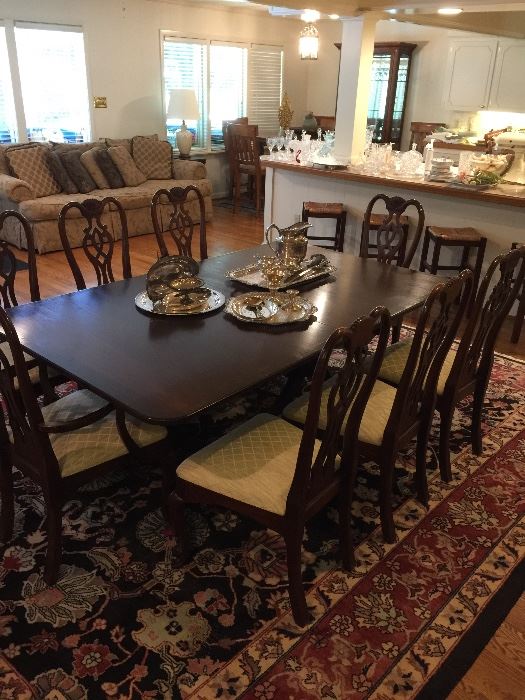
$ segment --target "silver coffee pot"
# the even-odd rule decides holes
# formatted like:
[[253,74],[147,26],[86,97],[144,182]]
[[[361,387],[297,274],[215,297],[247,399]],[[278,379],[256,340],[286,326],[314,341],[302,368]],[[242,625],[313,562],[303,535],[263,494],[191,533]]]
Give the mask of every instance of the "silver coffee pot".
[[[267,228],[265,233],[266,241],[277,257],[281,258],[285,263],[291,267],[298,267],[304,259],[306,255],[308,242],[306,231],[312,224],[300,221],[293,224],[286,228],[279,228],[274,222]],[[277,234],[273,242],[270,234],[273,229],[277,230]]]

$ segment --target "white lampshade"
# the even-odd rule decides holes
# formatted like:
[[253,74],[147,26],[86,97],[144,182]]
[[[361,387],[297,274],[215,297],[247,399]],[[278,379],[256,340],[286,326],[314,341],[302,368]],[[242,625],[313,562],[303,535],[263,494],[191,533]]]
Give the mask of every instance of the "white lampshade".
[[199,109],[194,89],[174,89],[170,91],[169,100],[167,111],[167,118],[173,119],[190,120],[199,120]]
[[318,58],[319,36],[318,31],[313,24],[307,24],[300,33],[299,42],[299,50],[300,58],[304,60],[315,60]]

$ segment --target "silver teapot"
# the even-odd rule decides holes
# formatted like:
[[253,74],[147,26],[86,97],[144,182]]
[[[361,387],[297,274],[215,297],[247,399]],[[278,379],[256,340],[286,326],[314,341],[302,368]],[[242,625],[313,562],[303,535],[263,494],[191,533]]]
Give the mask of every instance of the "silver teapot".
[[[266,241],[277,257],[281,258],[284,262],[291,267],[298,267],[304,259],[306,255],[308,242],[306,231],[312,224],[300,221],[293,224],[286,228],[279,228],[276,224],[272,224],[267,228],[265,233]],[[277,235],[273,241],[273,246],[270,234],[272,229],[276,229]]]

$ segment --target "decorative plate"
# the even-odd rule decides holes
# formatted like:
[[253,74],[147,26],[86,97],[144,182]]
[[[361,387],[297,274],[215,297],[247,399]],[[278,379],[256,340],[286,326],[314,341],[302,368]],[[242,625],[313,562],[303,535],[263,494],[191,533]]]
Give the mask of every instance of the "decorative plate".
[[282,325],[310,320],[317,313],[317,308],[305,299],[299,297],[297,291],[284,292],[251,292],[230,298],[226,304],[225,311],[241,321],[269,325]]
[[[168,316],[181,316],[203,314],[211,312],[220,308],[224,305],[225,301],[224,295],[216,290],[203,288],[184,292],[184,297],[187,301],[182,300],[182,303],[178,304],[169,303],[171,300],[164,301],[164,298],[154,303],[149,297],[146,291],[141,292],[135,296],[135,304],[138,309],[157,315]],[[210,292],[207,298],[203,298],[203,292]],[[202,295],[198,298],[192,298],[198,294]]]
[[[245,267],[233,269],[226,273],[226,277],[234,281],[243,283],[250,286],[260,287],[264,289],[268,289],[268,282],[263,276],[256,264],[252,264]],[[311,273],[306,274],[299,279],[288,281],[284,280],[282,284],[277,289],[284,290],[292,287],[301,284],[325,277],[335,272],[336,268],[330,264],[320,269],[312,268]]]

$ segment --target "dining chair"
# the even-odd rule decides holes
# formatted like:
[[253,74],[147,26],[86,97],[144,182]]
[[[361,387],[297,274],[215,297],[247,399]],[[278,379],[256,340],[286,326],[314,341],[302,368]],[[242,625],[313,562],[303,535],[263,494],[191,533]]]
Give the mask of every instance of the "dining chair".
[[[449,482],[452,478],[449,441],[453,416],[456,407],[463,398],[473,394],[471,429],[471,443],[474,454],[482,455],[482,438],[481,421],[483,406],[493,364],[495,344],[502,325],[524,282],[525,274],[525,246],[500,255],[492,261],[481,283],[473,305],[473,309],[456,351],[451,348],[445,358],[437,384],[437,400],[436,407],[440,415],[439,465],[442,480]],[[399,385],[404,371],[406,360],[411,351],[411,339],[388,347],[379,375],[382,380],[394,385]]]
[[[442,365],[464,314],[472,287],[472,271],[466,270],[456,278],[436,285],[426,299],[420,311],[414,335],[399,384],[396,388],[377,378],[373,388],[361,421],[358,436],[358,449],[361,456],[378,464],[380,472],[380,511],[383,536],[389,544],[396,540],[392,501],[393,478],[396,457],[399,451],[407,447],[412,439],[417,435],[416,460],[416,485],[418,498],[423,504],[428,505],[428,489],[426,471],[426,457],[428,438],[436,397],[436,386]],[[296,425],[304,424],[308,394],[304,394],[284,408],[283,417]],[[319,423],[320,430],[327,424],[327,413],[325,400]]]
[[261,165],[259,147],[257,139],[259,126],[246,124],[234,124],[229,127],[232,157],[234,172],[234,185],[235,193],[234,204],[235,210],[239,207],[241,190],[241,179],[243,175],[247,175],[253,179],[254,187],[254,202],[257,214],[261,209],[261,203],[264,198],[263,182],[264,178],[264,171]]
[[50,586],[57,580],[61,559],[62,507],[68,496],[75,493],[82,484],[121,464],[126,457],[140,462],[156,459],[161,448],[166,449],[167,430],[163,427],[144,423],[116,409],[104,399],[85,389],[74,392],[41,408],[32,387],[18,335],[7,313],[0,307],[0,326],[10,350],[19,390],[15,389],[13,375],[5,371],[10,365],[8,355],[0,347],[0,390],[6,405],[8,423],[3,412],[0,418],[0,494],[1,498],[0,537],[4,543],[12,537],[14,517],[14,501],[12,468],[16,467],[41,487],[46,507],[47,551],[44,570],[44,579]]
[[92,198],[88,198],[83,201],[70,201],[59,211],[58,224],[60,237],[63,249],[74,278],[78,290],[86,289],[86,282],[72,249],[71,237],[68,233],[68,222],[75,220],[67,214],[74,211],[77,218],[82,217],[86,223],[86,227],[82,229],[82,236],[74,239],[75,247],[81,247],[87,259],[94,269],[98,286],[115,281],[112,264],[116,238],[109,230],[107,224],[101,219],[105,216],[112,219],[111,214],[113,210],[117,211],[119,220],[122,251],[121,259],[123,279],[130,279],[132,275],[129,248],[129,241],[126,215],[122,205],[115,197],[109,196],[100,200]]
[[230,176],[229,185],[229,196],[230,200],[233,200],[234,194],[234,163],[232,157],[231,139],[229,132],[229,127],[235,124],[248,124],[248,117],[242,117],[232,120],[223,120],[222,124],[222,128],[224,147],[228,163]]
[[199,248],[200,260],[208,258],[207,249],[205,210],[204,199],[199,189],[194,185],[190,185],[184,188],[180,187],[158,190],[153,196],[151,204],[151,213],[154,230],[161,258],[170,254],[164,235],[169,234],[176,247],[177,254],[192,257],[192,242],[195,225],[192,216],[188,210],[188,202],[191,193],[195,197],[199,208]]
[[[170,497],[170,517],[177,537],[182,558],[186,556],[183,516],[185,502],[204,503],[233,509],[280,533],[286,542],[289,589],[292,611],[296,623],[302,626],[307,623],[308,615],[301,573],[301,549],[305,522],[335,497],[339,499],[341,549],[344,566],[350,568],[354,562],[350,532],[351,496],[355,474],[355,437],[389,336],[389,313],[382,307],[378,307],[367,317],[360,318],[348,328],[339,328],[330,335],[318,358],[314,372],[304,428],[300,429],[275,415],[259,414],[183,461],[177,468],[174,489]],[[328,406],[326,428],[322,437],[317,438],[320,405],[330,357],[334,348],[346,349],[346,363],[337,376],[326,399]],[[380,336],[369,375],[364,368],[367,347],[378,331]],[[342,456],[338,457],[341,432],[344,436]]]
[[[417,200],[413,199],[406,200],[398,196],[390,197],[383,194],[378,194],[371,199],[368,205],[363,218],[360,250],[360,257],[367,258],[375,258],[379,263],[392,264],[408,268],[412,262],[423,232],[425,221],[424,207]],[[409,221],[405,211],[415,209],[417,216],[417,224],[413,239],[407,252],[409,229]],[[392,326],[392,342],[396,343],[399,339],[403,319],[401,316]],[[387,214],[378,214],[373,211],[378,202],[383,202]],[[376,235],[375,242],[371,241],[370,232],[374,230]]]
[[[511,337],[511,343],[516,344],[519,342],[523,324],[525,319],[525,281],[524,283],[519,291],[517,296],[518,306],[515,317]],[[511,246],[514,249],[519,247],[519,243],[515,242]]]

